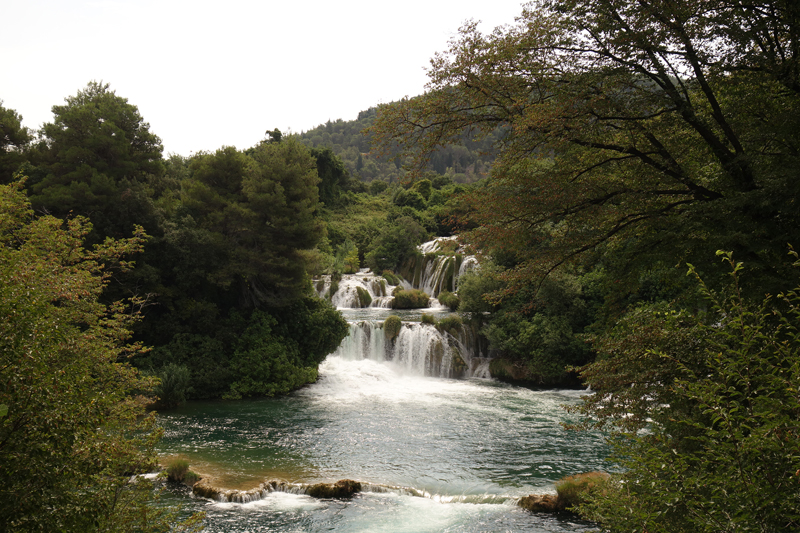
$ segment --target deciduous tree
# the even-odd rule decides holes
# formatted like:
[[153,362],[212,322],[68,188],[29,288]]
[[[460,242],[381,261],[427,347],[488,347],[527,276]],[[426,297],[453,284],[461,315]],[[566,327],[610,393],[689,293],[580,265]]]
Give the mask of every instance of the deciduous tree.
[[0,406],[0,528],[10,531],[172,531],[167,510],[147,505],[153,496],[152,487],[146,480],[131,481],[132,475],[153,471],[156,461],[154,446],[159,435],[153,416],[144,416],[144,400],[134,395],[149,390],[153,383],[140,377],[126,360],[143,349],[140,345],[127,343],[132,325],[138,317],[124,301],[105,305],[98,300],[113,266],[124,269],[130,266],[121,257],[140,248],[146,236],[139,229],[130,240],[108,241],[89,250],[82,243],[90,228],[85,218],[73,217],[64,228],[61,220],[47,216],[35,219],[20,185],[0,186]]
[[430,151],[469,130],[479,137],[500,128],[505,132],[489,183],[473,197],[474,241],[488,250],[502,248],[517,255],[517,268],[509,274],[523,280],[540,276],[602,244],[638,259],[659,251],[670,260],[708,254],[719,248],[732,249],[777,282],[786,274],[774,272],[788,240],[797,240],[800,221],[797,217],[800,96],[797,84],[800,27],[796,3],[780,0],[745,2],[737,0],[699,1],[541,0],[528,5],[515,23],[484,36],[473,22],[466,24],[447,52],[431,60],[429,91],[421,97],[381,107],[375,128],[388,152],[400,141],[409,149]]

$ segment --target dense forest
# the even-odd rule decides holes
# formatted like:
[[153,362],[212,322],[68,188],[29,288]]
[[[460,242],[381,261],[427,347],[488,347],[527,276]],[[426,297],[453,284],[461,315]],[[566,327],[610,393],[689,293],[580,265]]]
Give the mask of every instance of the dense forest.
[[275,396],[316,381],[318,365],[348,333],[347,323],[329,302],[315,295],[311,278],[327,273],[332,280],[365,266],[395,282],[424,240],[453,234],[480,259],[480,268],[460,278],[457,294],[440,297],[487,339],[493,376],[530,386],[590,386],[594,393],[576,411],[585,416],[582,426],[607,430],[620,471],[581,504],[579,511],[610,531],[788,531],[800,528],[800,379],[797,245],[800,241],[800,11],[791,0],[705,2],[540,0],[527,6],[515,24],[486,35],[468,22],[446,52],[433,57],[426,94],[363,111],[355,121],[331,121],[296,136],[271,130],[257,146],[165,158],[160,140],[132,103],[97,81],[53,107],[53,121],[32,132],[0,101],[0,304],[2,356],[0,404],[0,520],[18,531],[97,530],[167,531],[175,516],[150,502],[149,485],[128,486],[129,475],[152,469],[157,431],[145,408],[165,409],[190,399]]
[[[411,162],[411,158],[401,155],[396,148],[382,149],[376,148],[371,128],[377,115],[377,108],[371,108],[360,113],[355,121],[329,121],[309,131],[298,134],[301,142],[312,148],[330,148],[343,162],[349,175],[362,182],[381,181],[391,185],[406,182],[407,167]],[[503,129],[499,128],[489,136],[475,137],[465,132],[456,139],[425,154],[425,169],[434,175],[445,176],[455,183],[474,183],[487,175],[496,154],[495,144],[502,134]]]

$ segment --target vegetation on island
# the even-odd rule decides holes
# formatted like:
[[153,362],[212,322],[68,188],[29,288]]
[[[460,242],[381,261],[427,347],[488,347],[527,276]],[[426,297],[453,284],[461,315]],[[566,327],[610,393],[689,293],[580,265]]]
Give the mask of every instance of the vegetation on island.
[[383,146],[415,160],[420,174],[426,162],[415,153],[435,150],[467,133],[479,137],[503,131],[490,177],[461,197],[459,212],[465,239],[482,255],[482,268],[459,283],[460,310],[482,317],[484,332],[500,355],[495,366],[548,383],[569,365],[594,392],[578,411],[588,416],[586,425],[607,428],[620,472],[576,507],[607,531],[786,531],[800,528],[798,409],[797,262],[787,256],[798,243],[800,67],[800,14],[794,1],[718,2],[539,0],[527,5],[515,24],[483,35],[472,22],[465,25],[448,50],[432,59],[428,93],[380,108],[372,131]]

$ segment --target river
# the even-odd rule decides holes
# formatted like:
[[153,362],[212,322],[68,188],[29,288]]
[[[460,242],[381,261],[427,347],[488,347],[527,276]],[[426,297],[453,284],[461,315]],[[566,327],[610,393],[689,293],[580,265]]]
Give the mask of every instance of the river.
[[[209,532],[472,532],[567,532],[588,530],[592,525],[573,518],[530,514],[514,505],[516,499],[527,494],[554,492],[554,482],[563,476],[607,468],[602,436],[596,433],[564,431],[559,424],[569,419],[561,405],[578,402],[583,391],[561,390],[531,390],[488,379],[451,379],[427,376],[399,361],[379,361],[350,356],[340,350],[323,361],[318,382],[283,398],[227,402],[195,402],[159,416],[166,433],[159,452],[187,458],[194,469],[213,477],[217,485],[247,490],[270,478],[296,483],[312,483],[354,479],[371,485],[351,500],[317,500],[302,494],[274,492],[249,503],[219,503],[192,496],[189,489],[174,489],[174,496],[188,509],[206,511]],[[391,310],[352,310],[350,321],[376,320]],[[420,313],[403,316],[411,324]]]

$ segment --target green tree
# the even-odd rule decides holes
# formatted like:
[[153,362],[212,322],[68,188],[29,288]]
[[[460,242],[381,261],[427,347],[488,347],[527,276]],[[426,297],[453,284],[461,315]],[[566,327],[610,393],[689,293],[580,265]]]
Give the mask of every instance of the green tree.
[[787,273],[775,272],[786,241],[798,239],[798,144],[800,96],[798,89],[800,19],[795,1],[771,0],[760,2],[723,1],[717,2],[658,0],[631,1],[541,0],[527,6],[516,23],[484,36],[473,22],[464,26],[448,52],[433,58],[428,94],[382,107],[373,129],[386,150],[394,150],[399,139],[411,155],[422,147],[427,154],[469,131],[487,136],[499,129],[503,134],[489,183],[472,197],[473,241],[487,250],[502,247],[518,256],[517,277],[523,284],[604,245],[633,260],[648,259],[657,253],[673,261],[679,257],[706,257],[717,248],[732,249],[764,274],[753,281],[779,284]]
[[[233,397],[282,394],[315,379],[319,361],[336,348],[348,331],[339,313],[310,296],[309,270],[316,265],[315,247],[325,233],[318,217],[317,162],[307,149],[290,136],[279,143],[264,143],[243,153],[230,146],[193,157],[179,181],[180,201],[164,226],[164,235],[148,247],[147,256],[156,268],[158,305],[151,306],[140,331],[142,339],[156,347],[150,354],[137,358],[136,365],[169,379],[179,377],[176,368],[189,368],[189,383],[181,385],[176,379],[165,380],[173,385],[168,401],[178,403],[182,394],[189,398]],[[245,336],[253,346],[241,343]],[[318,342],[323,331],[327,341]]]
[[91,82],[75,96],[66,98],[66,104],[53,107],[54,121],[43,126],[41,132],[42,141],[38,143],[32,155],[36,168],[30,185],[32,206],[37,210],[42,210],[59,217],[66,217],[70,212],[91,218],[94,230],[90,240],[97,243],[107,236],[118,237],[130,235],[134,224],[142,225],[150,232],[157,231],[158,221],[149,196],[148,183],[163,173],[161,140],[149,130],[149,124],[144,121],[136,107],[110,89],[108,84]]
[[32,140],[29,130],[21,125],[22,117],[15,111],[4,107],[0,99],[0,184],[6,184],[11,182],[14,175],[25,160],[24,151]]
[[194,177],[183,185],[182,202],[192,219],[186,223],[196,223],[205,234],[204,238],[216,251],[210,258],[215,264],[207,278],[224,290],[233,290],[238,294],[242,306],[274,305],[301,295],[305,288],[307,266],[310,260],[308,252],[314,248],[322,235],[321,223],[315,216],[318,205],[318,181],[316,163],[307,148],[290,138],[278,143],[263,143],[248,156],[231,147],[220,149],[214,154],[203,154],[190,164]]
[[373,272],[382,272],[386,270],[396,270],[404,259],[416,253],[416,246],[422,242],[427,235],[424,229],[414,220],[407,216],[401,216],[386,226],[384,230],[373,239],[365,256],[366,263]]
[[607,531],[700,532],[793,531],[800,528],[800,396],[796,387],[800,376],[799,350],[800,294],[797,288],[754,306],[743,299],[738,279],[743,266],[724,254],[734,276],[726,296],[714,294],[706,285],[700,286],[711,307],[707,316],[652,308],[634,312],[616,333],[600,343],[601,360],[583,369],[583,376],[594,392],[578,411],[591,416],[584,425],[611,429],[615,461],[625,470],[580,509],[585,515],[600,522]]
[[0,405],[5,406],[0,421],[0,523],[4,529],[16,531],[173,531],[168,510],[150,504],[152,486],[145,480],[131,481],[131,475],[152,471],[156,464],[155,444],[159,436],[153,415],[145,416],[143,400],[134,395],[151,389],[153,383],[140,377],[125,360],[143,350],[140,345],[127,343],[131,327],[138,317],[124,301],[105,305],[98,299],[111,274],[110,266],[125,269],[131,266],[120,258],[139,249],[146,238],[139,228],[130,240],[108,241],[87,251],[82,241],[91,228],[85,218],[75,217],[62,227],[62,221],[53,217],[33,218],[29,203],[19,185],[0,186],[0,392]]
[[317,172],[320,179],[319,188],[319,197],[320,201],[327,205],[331,205],[337,202],[343,190],[347,188],[349,180],[349,175],[341,159],[329,148],[314,148],[309,151],[317,163]]

